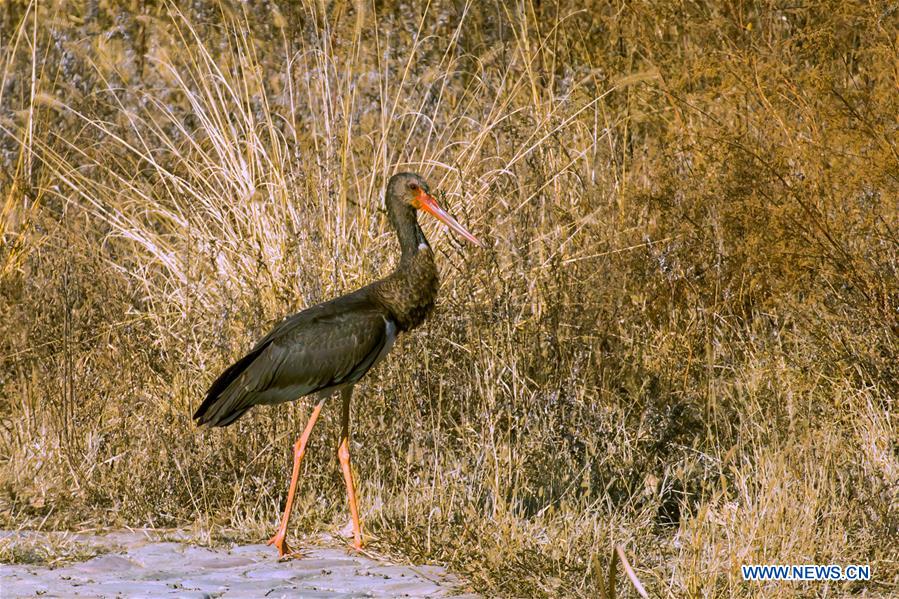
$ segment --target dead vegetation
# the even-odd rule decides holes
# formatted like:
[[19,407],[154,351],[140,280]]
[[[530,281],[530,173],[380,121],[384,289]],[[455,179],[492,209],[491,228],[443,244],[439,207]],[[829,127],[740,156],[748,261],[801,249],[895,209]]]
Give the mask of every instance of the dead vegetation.
[[[3,4],[0,97],[0,513],[6,525],[242,528],[255,541],[276,522],[289,471],[289,448],[309,409],[304,403],[253,412],[227,431],[198,431],[189,419],[211,378],[284,314],[359,286],[388,271],[397,250],[381,209],[380,188],[394,170],[418,170],[489,249],[473,252],[430,225],[444,280],[437,313],[366,380],[354,405],[354,452],[365,523],[375,549],[415,560],[446,562],[488,595],[598,596],[612,546],[622,544],[639,579],[653,596],[818,596],[826,583],[747,584],[738,567],[750,563],[871,564],[874,581],[830,584],[831,593],[899,593],[899,381],[899,284],[898,7],[881,3],[600,2],[412,3],[194,3],[191,7],[52,1]],[[336,414],[326,409],[305,465],[293,528],[309,532],[343,525],[344,497],[336,457]]]

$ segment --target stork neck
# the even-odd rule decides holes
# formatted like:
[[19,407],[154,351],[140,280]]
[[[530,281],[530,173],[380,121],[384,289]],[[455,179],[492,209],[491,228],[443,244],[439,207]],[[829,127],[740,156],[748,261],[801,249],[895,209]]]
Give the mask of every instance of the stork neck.
[[396,231],[401,249],[401,262],[404,262],[415,255],[423,247],[430,247],[424,234],[417,221],[417,215],[413,208],[389,214],[390,220]]

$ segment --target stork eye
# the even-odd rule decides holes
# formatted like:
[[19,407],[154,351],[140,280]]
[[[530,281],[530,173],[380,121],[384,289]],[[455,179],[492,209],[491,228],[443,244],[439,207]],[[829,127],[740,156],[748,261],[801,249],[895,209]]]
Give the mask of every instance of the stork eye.
[[413,191],[414,191],[418,190],[418,186],[415,182],[411,182],[408,184],[408,188]]

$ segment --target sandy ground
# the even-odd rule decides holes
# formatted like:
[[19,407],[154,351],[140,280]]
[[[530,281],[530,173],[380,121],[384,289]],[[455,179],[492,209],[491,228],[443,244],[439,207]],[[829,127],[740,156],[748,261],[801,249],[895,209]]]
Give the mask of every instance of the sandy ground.
[[[68,543],[76,544],[80,553],[102,553],[89,559],[52,566],[21,563],[0,565],[0,596],[4,599],[16,597],[180,597],[188,598],[219,597],[319,598],[375,597],[458,597],[459,581],[438,567],[394,565],[363,556],[350,554],[344,549],[321,546],[305,548],[299,558],[278,562],[274,548],[259,544],[212,548],[201,547],[144,531],[126,531],[95,535],[71,535],[66,537]],[[22,547],[33,547],[38,540],[33,532],[3,532],[0,537],[6,545],[21,543]]]

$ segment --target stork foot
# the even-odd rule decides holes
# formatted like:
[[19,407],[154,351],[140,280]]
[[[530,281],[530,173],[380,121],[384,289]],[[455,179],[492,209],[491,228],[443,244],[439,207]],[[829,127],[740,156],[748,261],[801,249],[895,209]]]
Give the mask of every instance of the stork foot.
[[288,558],[294,555],[293,551],[286,542],[286,533],[284,533],[279,530],[266,544],[270,546],[274,545],[278,549],[279,555],[279,559]]
[[357,551],[362,551],[364,544],[360,536],[356,537],[354,529],[353,521],[349,520],[345,526],[338,530],[338,534],[342,537],[348,540],[352,539],[352,548]]

